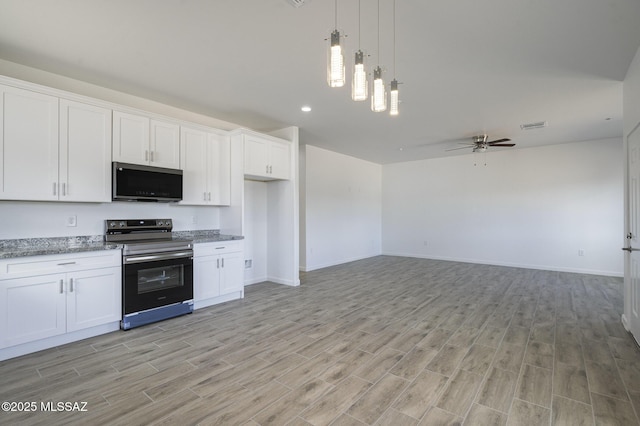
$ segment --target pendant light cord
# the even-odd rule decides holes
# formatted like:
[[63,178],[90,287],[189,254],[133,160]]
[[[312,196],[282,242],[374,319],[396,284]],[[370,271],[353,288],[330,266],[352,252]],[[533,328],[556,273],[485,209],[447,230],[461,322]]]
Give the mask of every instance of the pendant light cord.
[[378,9],[377,24],[378,28],[377,41],[377,48],[378,64],[380,64],[380,17],[380,0],[378,0],[378,5],[377,3]]
[[396,74],[396,0],[393,0],[393,74],[395,80]]
[[361,0],[358,0],[358,49],[361,50],[360,48],[361,44]]
[[335,0],[335,28],[337,31],[338,25],[338,5],[337,7],[338,2],[339,1]]

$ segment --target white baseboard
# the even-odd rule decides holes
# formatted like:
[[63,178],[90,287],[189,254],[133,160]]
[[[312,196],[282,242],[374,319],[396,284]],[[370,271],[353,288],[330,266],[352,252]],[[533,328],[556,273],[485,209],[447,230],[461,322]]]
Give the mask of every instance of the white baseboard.
[[564,272],[617,277],[623,277],[623,273],[619,271],[596,270],[579,268],[552,266],[550,265],[543,265],[516,263],[491,261],[475,259],[460,258],[456,258],[441,256],[422,255],[413,253],[391,252],[383,252],[382,255],[393,256],[418,258],[458,262],[500,266],[519,268],[530,269]]
[[308,266],[304,265],[300,265],[300,271],[305,272],[309,272],[315,270],[333,266],[335,266],[355,261],[366,259],[377,256],[381,255],[381,253],[373,253],[365,255],[336,260],[330,262]]
[[255,278],[251,280],[245,281],[245,286],[248,286],[268,281],[269,282],[291,286],[300,286],[300,280],[298,279],[294,280],[275,277],[261,277],[259,278]]
[[622,324],[626,331],[630,332],[630,329],[628,321],[624,313],[621,316],[621,320]]
[[120,321],[110,323],[85,329],[60,335],[39,340],[18,345],[6,348],[0,350],[0,361],[6,360],[12,358],[47,349],[107,333],[120,330]]

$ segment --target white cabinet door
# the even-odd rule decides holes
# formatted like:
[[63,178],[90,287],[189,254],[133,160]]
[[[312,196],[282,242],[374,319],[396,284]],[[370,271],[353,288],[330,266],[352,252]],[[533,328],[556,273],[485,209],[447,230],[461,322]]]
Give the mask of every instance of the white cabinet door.
[[67,297],[67,331],[69,332],[121,320],[121,269],[117,267],[107,268],[83,271],[68,274],[66,279]]
[[113,161],[177,169],[180,167],[180,128],[177,124],[148,118],[143,116],[117,111],[113,111]]
[[270,165],[269,174],[272,178],[286,180],[290,179],[291,160],[290,157],[290,145],[286,143],[271,142],[270,149]]
[[263,176],[267,176],[269,171],[268,167],[269,157],[269,140],[261,139],[251,136],[245,136],[244,141],[244,173],[248,175]]
[[269,180],[286,180],[290,179],[290,171],[291,167],[290,154],[290,145],[286,142],[281,142],[253,135],[244,135],[244,173],[246,177],[258,180],[268,181]]
[[219,273],[220,263],[220,256],[196,256],[194,259],[194,301],[196,302],[217,297],[220,295],[220,277]]
[[210,193],[207,183],[208,178],[207,173],[207,165],[209,161],[207,147],[207,133],[199,130],[181,127],[181,167],[183,171],[183,199],[180,204],[203,205],[209,204]]
[[180,169],[180,126],[176,124],[152,119],[150,122],[150,136],[149,159],[149,164],[154,166],[167,168]]
[[66,319],[64,282],[65,274],[53,274],[40,276],[0,281],[0,309],[2,313],[0,317],[0,347],[7,347],[62,334],[66,332]]
[[243,252],[235,252],[222,255],[221,267],[220,271],[221,275],[220,282],[220,294],[223,295],[238,291],[242,291],[244,286],[244,275],[243,271],[244,265]]
[[230,205],[231,171],[230,141],[228,136],[210,134],[208,148],[210,152],[208,156],[209,158],[208,170],[211,199],[211,204],[216,205]]
[[58,200],[58,98],[29,91],[10,87],[0,86],[2,97],[2,117],[3,127],[0,142],[0,198],[18,200]]
[[149,136],[150,122],[149,118],[113,110],[113,161],[135,164],[149,165]]
[[230,167],[230,142],[228,137],[186,127],[181,127],[181,167],[183,171],[183,199],[180,204],[197,205],[229,205],[231,180]]
[[111,110],[81,103],[60,99],[60,138],[59,199],[63,201],[96,202],[111,202]]

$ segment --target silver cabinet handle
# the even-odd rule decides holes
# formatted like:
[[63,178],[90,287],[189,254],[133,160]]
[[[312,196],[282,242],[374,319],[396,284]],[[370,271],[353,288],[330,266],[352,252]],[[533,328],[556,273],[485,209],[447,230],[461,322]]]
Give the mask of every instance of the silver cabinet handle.
[[272,174],[272,165],[270,165],[269,168],[269,173]]
[[640,249],[636,248],[628,247],[623,247],[622,250],[630,252],[636,251],[640,251]]
[[150,161],[153,162],[154,162],[154,151],[150,151]]
[[222,258],[222,268],[224,268],[224,258]]
[[227,247],[223,246],[218,247],[214,248],[217,250],[221,249],[225,249]]
[[70,278],[70,292],[73,292],[74,290],[74,279],[72,278]]
[[148,161],[149,159],[149,151],[147,150],[145,150],[145,161]]
[[207,191],[203,192],[203,201],[207,201],[207,192],[205,192]]
[[269,171],[269,165],[266,165],[266,172],[268,175]]
[[56,264],[59,266],[70,265],[76,264],[75,260],[70,262],[65,262]]
[[60,294],[63,294],[64,292],[64,282],[61,278],[60,283]]
[[55,181],[53,184],[53,195],[56,196],[57,194],[57,184]]
[[217,268],[220,268],[220,260],[218,257],[217,262]]
[[65,196],[66,194],[66,183],[62,183],[62,195]]
[[211,192],[208,192],[208,201],[211,201]]

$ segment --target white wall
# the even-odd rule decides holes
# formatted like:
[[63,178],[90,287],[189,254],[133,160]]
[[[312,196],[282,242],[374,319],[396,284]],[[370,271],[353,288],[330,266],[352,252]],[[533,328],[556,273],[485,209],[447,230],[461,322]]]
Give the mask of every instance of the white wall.
[[303,199],[305,203],[304,236],[300,239],[307,244],[301,248],[301,269],[307,271],[378,255],[381,251],[381,166],[376,164],[306,144],[304,156],[304,169],[300,168],[300,174],[306,176],[302,179],[306,182]]
[[[94,235],[104,235],[104,219],[152,218],[169,218],[173,220],[174,230],[178,231],[208,229],[220,229],[219,210],[225,207],[189,206],[181,206],[163,203],[124,202],[102,203],[23,202],[1,201],[0,206],[0,239],[77,236]],[[77,227],[66,227],[67,218],[72,215],[77,217]]]
[[[623,272],[623,258],[620,243],[623,232],[623,163],[622,138],[547,146],[536,148],[508,150],[476,154],[386,165],[382,167],[383,184],[382,203],[383,254],[389,254],[521,267],[621,276]],[[584,256],[578,256],[578,250],[584,250]]]
[[244,246],[245,254],[244,252],[245,260],[252,260],[252,267],[245,270],[245,285],[258,283],[268,280],[268,272],[267,255],[268,251],[267,240],[267,215],[268,203],[267,186],[269,183],[244,180],[244,224],[243,233],[245,237]]

